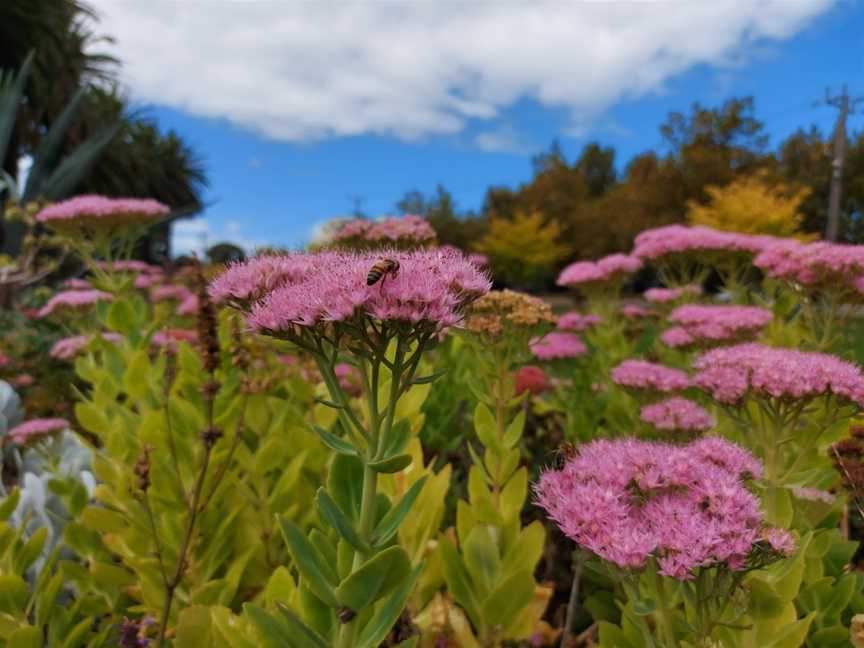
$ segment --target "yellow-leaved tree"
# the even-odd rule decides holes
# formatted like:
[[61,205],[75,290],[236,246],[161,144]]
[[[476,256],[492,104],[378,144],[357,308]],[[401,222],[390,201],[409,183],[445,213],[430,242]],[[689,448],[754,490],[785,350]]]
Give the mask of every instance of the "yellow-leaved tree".
[[546,222],[541,213],[516,211],[512,220],[495,216],[490,218],[488,231],[476,245],[475,249],[489,258],[494,277],[510,286],[524,288],[533,287],[550,276],[557,268],[557,264],[568,256],[572,250],[560,241],[563,229],[561,225],[555,221]]
[[709,198],[707,205],[689,201],[687,217],[690,224],[710,227],[721,230],[752,234],[760,234],[803,239],[814,238],[811,234],[802,233],[800,229],[804,214],[799,210],[811,191],[807,188],[798,188],[782,182],[772,182],[764,173],[742,177],[722,187],[707,187]]

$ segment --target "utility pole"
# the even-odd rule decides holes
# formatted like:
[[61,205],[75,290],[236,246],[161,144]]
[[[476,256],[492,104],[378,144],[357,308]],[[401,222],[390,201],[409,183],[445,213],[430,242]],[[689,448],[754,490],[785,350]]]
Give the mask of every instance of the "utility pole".
[[826,233],[826,239],[833,242],[837,240],[839,229],[839,222],[842,187],[842,178],[847,139],[846,128],[847,116],[854,111],[856,105],[862,98],[850,99],[845,83],[841,95],[836,97],[831,97],[826,89],[826,104],[839,110],[837,122],[835,127],[833,153],[831,167],[831,180]]

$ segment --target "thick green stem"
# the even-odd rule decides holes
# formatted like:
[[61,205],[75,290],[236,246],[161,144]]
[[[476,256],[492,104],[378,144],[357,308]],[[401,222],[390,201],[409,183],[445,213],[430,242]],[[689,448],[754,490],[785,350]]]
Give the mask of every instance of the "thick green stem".
[[573,558],[573,576],[570,595],[566,612],[565,623],[560,644],[562,648],[566,648],[572,635],[578,606],[582,570],[585,559],[585,554],[581,549],[577,549],[574,553]]
[[657,604],[657,620],[664,648],[677,648],[677,643],[674,635],[672,613],[671,615],[670,603],[663,578],[664,577],[654,570],[654,581],[658,599]]
[[[377,371],[373,369],[373,379],[370,383],[369,403],[370,425],[368,432],[368,448],[364,469],[360,516],[358,532],[361,538],[371,545],[372,534],[374,529],[377,498],[377,472],[368,465],[377,455],[382,440],[388,440],[392,431],[396,409],[400,393],[404,356],[404,352],[401,347],[397,347],[391,378],[389,398],[382,426],[378,416],[378,390]],[[335,648],[353,648],[356,643],[356,637],[359,630],[357,621],[353,620],[340,626]],[[352,573],[358,569],[370,556],[358,551],[354,554]],[[380,361],[376,359],[372,361],[376,364]]]

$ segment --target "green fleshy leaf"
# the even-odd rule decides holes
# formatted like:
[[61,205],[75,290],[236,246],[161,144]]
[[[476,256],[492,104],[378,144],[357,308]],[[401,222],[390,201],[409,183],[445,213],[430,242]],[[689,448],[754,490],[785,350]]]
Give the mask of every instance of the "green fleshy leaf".
[[323,488],[319,488],[316,497],[316,503],[318,510],[321,515],[339,534],[343,538],[353,546],[358,551],[362,553],[368,553],[370,549],[367,543],[362,539],[354,528],[352,523],[346,515]]
[[337,579],[332,567],[321,560],[318,553],[296,525],[290,520],[283,516],[277,516],[279,525],[293,559],[300,573],[307,585],[314,594],[324,602],[332,607],[336,607],[337,603],[333,589],[336,584]]
[[376,612],[372,618],[363,629],[358,640],[358,648],[375,648],[382,642],[401,614],[406,602],[423,567],[422,562],[411,571],[390,597]]
[[331,433],[320,426],[314,424],[313,429],[318,435],[324,445],[338,453],[351,456],[357,456],[357,451],[355,447],[343,439]]
[[411,464],[413,460],[412,455],[404,454],[368,463],[368,466],[378,473],[390,474],[399,472]]
[[411,509],[415,501],[419,495],[428,477],[424,476],[415,482],[403,496],[396,505],[389,510],[376,527],[373,533],[373,542],[375,546],[383,546],[394,536],[405,517]]
[[328,648],[327,642],[316,632],[307,626],[292,610],[280,602],[277,607],[286,622],[294,631],[298,638],[302,637],[303,640],[302,645],[306,648]]
[[336,597],[340,604],[356,612],[361,611],[372,605],[380,598],[388,593],[402,582],[411,569],[410,561],[406,553],[401,547],[394,546],[384,550],[365,562],[347,578],[342,582],[336,590]]
[[291,627],[279,619],[277,619],[261,608],[251,603],[246,603],[243,607],[247,618],[251,621],[262,640],[266,642],[266,646],[270,647],[285,646],[289,648],[307,648],[306,644],[301,643]]

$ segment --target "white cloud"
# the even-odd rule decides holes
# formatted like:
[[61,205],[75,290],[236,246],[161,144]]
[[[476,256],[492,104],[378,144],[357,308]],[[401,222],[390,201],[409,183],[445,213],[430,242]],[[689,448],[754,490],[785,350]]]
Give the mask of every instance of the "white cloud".
[[208,248],[218,243],[227,242],[232,243],[244,249],[247,253],[251,253],[256,248],[262,245],[261,241],[250,238],[244,233],[244,225],[238,221],[230,220],[213,227],[213,223],[202,218],[179,220],[172,225],[172,252],[174,256],[186,255],[194,253],[201,257]]
[[525,154],[537,148],[536,144],[509,124],[504,124],[492,130],[481,132],[474,137],[474,143],[481,151],[500,153]]
[[789,37],[830,6],[832,0],[707,0],[696,2],[437,2],[418,0],[411,2],[267,2],[252,0],[149,0],[92,0],[104,18],[100,30],[117,37],[116,53],[124,62],[124,75],[136,99],[177,107],[197,115],[222,118],[277,139],[298,140],[368,133],[386,134],[408,139],[434,134],[459,132],[470,118],[492,119],[519,98],[532,98],[548,106],[566,107],[578,116],[595,113],[619,99],[658,91],[673,76],[697,64],[727,65],[740,60],[756,42]]

